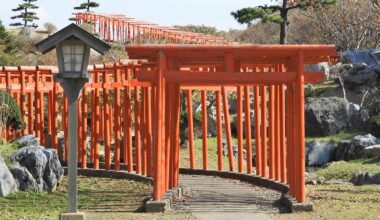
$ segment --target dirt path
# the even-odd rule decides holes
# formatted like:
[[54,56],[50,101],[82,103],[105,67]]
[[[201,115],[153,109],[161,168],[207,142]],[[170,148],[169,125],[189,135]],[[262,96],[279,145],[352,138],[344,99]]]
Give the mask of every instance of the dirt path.
[[239,181],[220,178],[218,177],[181,175],[180,178],[180,184],[184,187],[190,190],[182,201],[175,202],[176,209],[181,209],[186,212],[187,211],[199,219],[215,220],[234,219],[244,220],[245,219],[270,219],[270,214],[279,213],[280,209],[274,205],[275,201],[279,199],[281,195],[275,191],[246,184]]

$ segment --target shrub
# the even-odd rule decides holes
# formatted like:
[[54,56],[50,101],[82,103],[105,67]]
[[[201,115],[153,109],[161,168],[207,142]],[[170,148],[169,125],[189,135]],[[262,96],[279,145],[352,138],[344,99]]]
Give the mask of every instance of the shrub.
[[369,119],[370,127],[372,133],[377,136],[380,136],[380,113],[377,113],[379,114],[373,116]]
[[0,111],[1,121],[4,126],[5,122],[7,126],[11,126],[13,130],[18,130],[22,127],[23,123],[22,117],[19,108],[16,101],[7,91],[1,90],[0,91]]
[[[181,143],[179,144],[183,145],[188,139],[188,116],[187,112],[181,112],[180,117],[180,137]],[[194,133],[194,137],[197,138],[200,134],[201,136],[202,129],[202,116],[200,112],[193,112],[193,121]]]

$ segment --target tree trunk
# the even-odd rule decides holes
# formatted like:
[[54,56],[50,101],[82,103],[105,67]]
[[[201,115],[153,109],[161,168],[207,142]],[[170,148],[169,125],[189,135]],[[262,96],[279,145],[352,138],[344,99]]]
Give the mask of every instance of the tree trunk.
[[280,24],[280,44],[287,44],[287,31],[288,13],[287,7],[288,3],[288,0],[283,0],[283,3],[281,11],[281,17],[283,20]]
[[282,22],[280,25],[280,44],[287,44],[287,26],[286,22]]

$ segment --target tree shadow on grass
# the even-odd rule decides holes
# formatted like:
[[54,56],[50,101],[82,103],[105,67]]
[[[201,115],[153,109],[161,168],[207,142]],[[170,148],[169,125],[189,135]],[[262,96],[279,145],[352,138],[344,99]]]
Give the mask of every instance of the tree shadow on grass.
[[150,196],[151,192],[149,189],[137,189],[129,191],[125,190],[120,190],[112,188],[108,190],[88,190],[90,189],[83,190],[79,190],[79,209],[84,211],[97,212],[104,212],[108,213],[113,212],[141,212],[143,209],[143,202],[146,198]]
[[380,163],[380,156],[378,157],[376,157],[363,162],[363,164],[373,164]]

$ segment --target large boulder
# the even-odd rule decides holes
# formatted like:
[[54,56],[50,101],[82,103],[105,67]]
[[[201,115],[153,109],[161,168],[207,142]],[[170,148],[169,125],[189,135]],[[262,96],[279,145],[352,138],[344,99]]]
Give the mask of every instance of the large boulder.
[[56,190],[56,187],[61,183],[63,176],[64,172],[58,157],[56,150],[52,149],[46,149],[42,151],[45,155],[47,159],[46,167],[43,176],[44,190],[51,192]]
[[6,196],[11,193],[17,191],[17,186],[12,174],[5,163],[5,162],[1,155],[0,156],[0,197]]
[[13,163],[10,170],[17,184],[17,188],[21,191],[33,191],[38,192],[43,190],[41,189],[43,189],[41,185],[39,185],[32,175],[28,170],[28,169],[22,166],[18,163]]
[[352,68],[341,75],[344,81],[345,85],[346,85],[350,88],[354,89],[358,87],[359,86],[366,84],[371,84],[377,81],[379,77],[376,66],[368,66],[368,65],[364,63],[360,63],[358,64],[354,64]]
[[364,152],[363,152],[365,157],[371,158],[372,157],[380,157],[380,145],[375,145],[371,146],[364,148]]
[[335,160],[351,160],[360,158],[364,157],[368,154],[368,150],[366,151],[365,149],[370,146],[376,145],[378,143],[377,139],[373,135],[369,134],[365,135],[359,135],[355,136],[351,141],[344,140],[346,141],[341,141],[338,145],[335,156]]
[[306,135],[309,136],[324,136],[335,135],[340,133],[346,130],[349,124],[349,103],[346,99],[335,97],[329,97],[327,98],[307,98],[305,103]]
[[374,174],[367,172],[363,173],[362,172],[354,174],[350,181],[352,183],[357,186],[368,185],[380,185],[380,173],[376,174]]
[[335,148],[334,144],[330,142],[320,141],[313,141],[306,144],[306,165],[310,167],[315,166],[322,166],[330,162],[334,159]]
[[28,190],[41,191],[45,190],[50,192],[55,190],[56,188],[61,182],[63,175],[63,169],[58,158],[57,150],[50,149],[46,149],[41,146],[28,146],[20,149],[11,155],[10,158],[12,162],[12,167],[11,171],[15,179],[18,184],[20,190],[24,191]]
[[19,144],[21,146],[19,147],[36,146],[40,146],[40,140],[37,138],[32,134],[27,134],[29,135],[25,135],[13,141],[14,142]]

